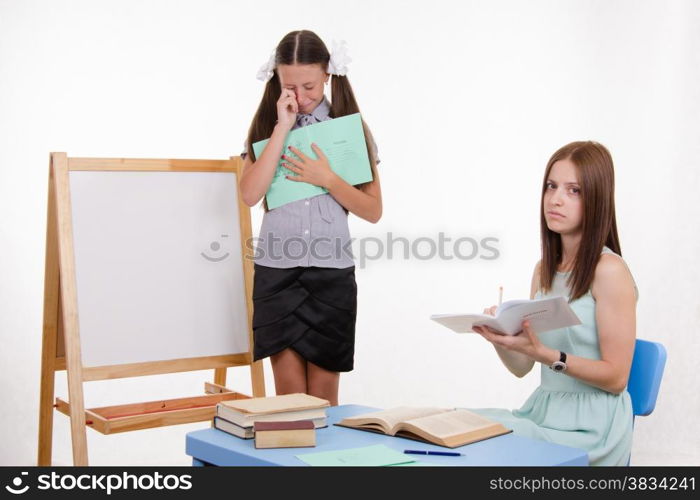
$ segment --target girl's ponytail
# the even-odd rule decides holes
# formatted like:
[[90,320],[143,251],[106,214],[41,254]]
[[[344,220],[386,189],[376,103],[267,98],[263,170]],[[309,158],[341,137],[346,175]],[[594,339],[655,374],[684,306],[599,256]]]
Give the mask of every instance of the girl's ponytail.
[[277,119],[277,113],[276,104],[281,92],[281,87],[277,73],[275,72],[269,81],[267,81],[261,101],[252,121],[248,132],[247,143],[248,154],[250,155],[253,162],[257,160],[251,144],[270,137],[274,129]]
[[[331,80],[331,109],[330,116],[334,118],[340,117],[360,112],[353,90],[347,77],[338,75],[332,75]],[[374,141],[369,128],[363,120],[362,122],[368,154],[374,178],[376,178],[376,159],[373,145]],[[362,188],[370,183],[366,183],[356,186]]]
[[335,118],[345,116],[350,114],[359,113],[359,107],[357,103],[351,86],[346,76],[332,75],[331,80],[331,116]]

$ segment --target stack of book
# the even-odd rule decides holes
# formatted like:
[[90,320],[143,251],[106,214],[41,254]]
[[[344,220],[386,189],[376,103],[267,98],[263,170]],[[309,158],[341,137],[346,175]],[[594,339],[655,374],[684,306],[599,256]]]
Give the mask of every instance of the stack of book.
[[216,413],[213,423],[214,427],[230,434],[249,440],[255,436],[254,427],[255,422],[293,422],[307,420],[312,422],[314,428],[327,427],[326,408],[330,406],[327,400],[301,393],[277,396],[227,401],[219,402],[216,407]]

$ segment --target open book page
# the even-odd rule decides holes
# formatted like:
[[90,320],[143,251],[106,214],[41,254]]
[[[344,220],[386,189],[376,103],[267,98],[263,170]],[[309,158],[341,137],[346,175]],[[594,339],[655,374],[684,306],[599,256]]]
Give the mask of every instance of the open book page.
[[526,320],[530,322],[531,328],[536,332],[541,332],[569,326],[581,324],[580,320],[573,311],[565,298],[560,296],[541,299],[518,301],[510,301],[500,306],[496,313],[496,330],[510,335],[515,334],[522,330],[522,322]]
[[457,333],[474,333],[472,327],[478,324],[483,324],[483,322],[492,320],[495,317],[482,314],[435,314],[430,316],[430,319],[439,323]]
[[473,327],[484,325],[504,334],[514,335],[522,330],[522,322],[527,319],[536,333],[581,324],[579,319],[569,305],[568,301],[563,297],[549,297],[549,298],[530,300],[516,300],[504,302],[497,310],[495,317],[481,314],[448,314],[434,315],[430,318],[458,333],[464,333],[473,332]]
[[496,308],[494,317],[499,317],[502,313],[514,307],[518,306],[532,302],[542,300],[548,300],[546,299],[534,299],[532,300],[511,300],[504,302]]
[[400,423],[404,421],[441,413],[447,411],[442,408],[426,408],[404,407],[398,407],[392,409],[373,412],[345,418],[339,423],[340,425],[355,426],[359,426],[377,429],[392,435]]
[[[405,429],[427,438],[434,436],[442,438],[446,438],[450,436],[458,435],[492,426],[495,422],[472,412],[465,410],[458,409],[453,411],[446,412],[409,420],[400,426],[401,429]],[[427,436],[423,435],[427,432]]]

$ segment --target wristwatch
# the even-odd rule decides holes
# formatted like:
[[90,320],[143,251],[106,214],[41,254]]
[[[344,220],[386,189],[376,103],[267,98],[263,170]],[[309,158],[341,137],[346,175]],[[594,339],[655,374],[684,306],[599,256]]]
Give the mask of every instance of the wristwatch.
[[567,355],[562,351],[560,351],[560,356],[559,360],[552,363],[549,368],[556,372],[562,372],[566,371],[567,367],[566,363]]

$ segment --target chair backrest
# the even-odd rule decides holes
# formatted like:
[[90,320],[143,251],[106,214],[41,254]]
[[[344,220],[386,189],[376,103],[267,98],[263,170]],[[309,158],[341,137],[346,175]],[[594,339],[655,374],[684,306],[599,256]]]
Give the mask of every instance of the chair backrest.
[[645,416],[651,414],[654,410],[665,365],[667,356],[666,350],[662,344],[655,342],[637,339],[627,388],[632,400],[633,412],[634,416]]

